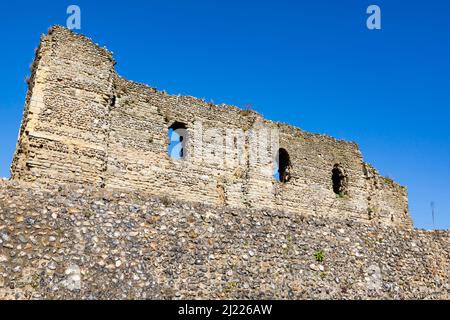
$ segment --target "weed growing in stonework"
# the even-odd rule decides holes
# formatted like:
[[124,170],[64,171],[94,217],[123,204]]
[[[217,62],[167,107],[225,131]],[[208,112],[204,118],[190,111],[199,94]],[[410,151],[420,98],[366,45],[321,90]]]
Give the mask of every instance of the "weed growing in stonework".
[[344,192],[340,192],[335,196],[340,199],[345,199],[346,198],[346,194]]
[[226,284],[225,292],[229,293],[230,292],[238,286],[238,283],[234,281],[231,281]]
[[322,263],[324,261],[325,255],[323,251],[321,250],[319,251],[318,251],[314,253],[314,258],[315,256],[316,261]]

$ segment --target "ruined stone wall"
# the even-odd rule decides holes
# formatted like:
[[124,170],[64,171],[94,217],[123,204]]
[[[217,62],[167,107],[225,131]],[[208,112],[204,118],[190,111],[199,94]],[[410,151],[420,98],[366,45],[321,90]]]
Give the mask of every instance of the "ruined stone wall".
[[450,236],[448,232],[430,232],[385,225],[365,223],[342,217],[323,217],[278,211],[222,208],[195,203],[171,202],[166,198],[156,198],[142,192],[123,192],[94,187],[46,186],[0,180],[0,299],[294,299],[449,299]]
[[42,36],[40,45],[36,52],[36,58],[32,68],[32,75],[29,81],[29,90],[17,148],[11,170],[11,177],[18,180],[42,182],[85,183],[101,186],[103,182],[101,174],[104,171],[109,121],[109,108],[112,92],[114,69],[114,62],[110,53],[98,47],[85,37],[73,34],[67,30],[57,27],[49,30],[49,34]]
[[[115,74],[112,55],[85,38],[60,27],[54,27],[47,36],[43,36],[34,66],[26,108],[17,150],[10,175],[15,180],[43,183],[76,183],[116,189],[134,190],[185,201],[194,201],[216,206],[275,210],[300,214],[350,218],[366,222],[373,221],[410,228],[412,224],[409,216],[406,190],[395,183],[382,177],[364,161],[357,145],[325,136],[305,132],[295,127],[266,120],[255,112],[224,105],[217,106],[196,98],[171,95],[124,79]],[[168,154],[168,129],[175,122],[185,123],[189,134],[186,159],[172,160]],[[281,183],[273,178],[274,162],[279,147],[287,150],[291,161],[289,182]],[[337,163],[345,174],[346,192],[338,195],[333,191],[332,170]]]

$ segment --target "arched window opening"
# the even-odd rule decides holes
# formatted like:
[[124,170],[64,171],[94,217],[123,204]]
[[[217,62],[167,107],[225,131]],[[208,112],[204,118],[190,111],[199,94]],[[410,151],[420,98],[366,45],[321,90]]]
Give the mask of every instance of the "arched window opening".
[[289,154],[284,148],[280,148],[277,153],[277,156],[275,161],[274,176],[277,181],[284,183],[288,182],[291,178],[290,170],[291,166],[291,163]]
[[169,140],[168,153],[170,157],[175,160],[181,160],[186,158],[186,148],[188,137],[187,127],[186,124],[179,122],[174,122],[169,128]]
[[347,195],[347,175],[346,175],[344,170],[343,169],[339,164],[335,164],[332,171],[332,176],[333,190],[335,194],[342,197],[346,195]]

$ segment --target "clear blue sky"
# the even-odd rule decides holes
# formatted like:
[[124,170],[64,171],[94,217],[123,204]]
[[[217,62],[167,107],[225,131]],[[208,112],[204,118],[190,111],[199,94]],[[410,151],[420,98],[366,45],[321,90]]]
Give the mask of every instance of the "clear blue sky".
[[[0,132],[1,136],[0,176],[7,176],[16,141],[26,93],[25,79],[41,34],[54,24],[65,24],[67,5],[78,4],[82,11],[82,32],[115,52],[118,72],[126,78],[151,85],[174,94],[189,94],[217,102],[242,106],[250,104],[269,119],[290,123],[312,132],[322,133],[358,142],[366,160],[385,174],[409,188],[411,210],[416,227],[432,228],[430,202],[434,200],[436,208],[435,228],[450,228],[450,0],[390,0],[291,1],[281,0],[173,1],[169,0],[149,1],[104,1],[74,1],[36,1],[0,2],[0,36],[2,43],[0,54]],[[371,31],[366,28],[366,8],[371,4],[380,5],[382,12],[382,31]]]

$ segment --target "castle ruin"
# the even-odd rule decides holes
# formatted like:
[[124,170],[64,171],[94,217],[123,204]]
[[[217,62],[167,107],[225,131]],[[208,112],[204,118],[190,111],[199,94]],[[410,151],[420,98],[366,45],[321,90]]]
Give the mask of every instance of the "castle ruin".
[[[407,227],[412,227],[405,188],[382,176],[364,160],[356,144],[317,134],[312,134],[286,124],[268,121],[256,112],[225,105],[217,106],[193,97],[169,95],[144,85],[125,80],[115,73],[113,55],[86,38],[61,27],[54,27],[41,40],[32,69],[24,115],[17,148],[11,168],[12,180],[50,184],[57,183],[79,184],[139,191],[180,200],[200,202],[211,205],[286,211],[302,214],[326,215]],[[172,129],[186,130],[182,159],[172,159],[168,153],[168,132]],[[274,167],[278,167],[280,182],[273,178]]]
[[415,230],[409,214],[406,188],[381,175],[365,162],[356,144],[306,132],[291,126],[266,120],[254,111],[224,105],[218,106],[192,97],[172,96],[149,87],[125,80],[115,73],[113,55],[87,38],[60,27],[53,27],[42,38],[33,65],[17,147],[11,167],[11,179],[0,179],[0,299],[450,299],[450,235],[448,231]]

